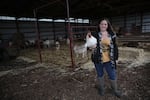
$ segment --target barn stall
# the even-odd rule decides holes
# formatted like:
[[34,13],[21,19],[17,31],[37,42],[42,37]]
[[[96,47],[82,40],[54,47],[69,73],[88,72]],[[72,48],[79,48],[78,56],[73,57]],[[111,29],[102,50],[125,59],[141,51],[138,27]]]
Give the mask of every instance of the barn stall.
[[[81,100],[96,100],[100,99],[105,100],[118,100],[111,95],[108,88],[108,93],[103,97],[99,97],[95,90],[96,76],[95,71],[93,71],[93,63],[90,61],[91,51],[87,51],[87,56],[83,57],[81,53],[78,58],[74,51],[74,45],[84,45],[86,33],[90,30],[96,33],[97,23],[101,17],[106,16],[110,19],[118,36],[118,40],[120,57],[118,64],[118,80],[124,93],[124,98],[129,100],[138,99],[149,99],[149,84],[148,86],[149,78],[148,69],[149,63],[149,24],[149,2],[147,1],[129,1],[123,4],[118,0],[110,2],[106,1],[91,0],[87,2],[75,0],[69,2],[62,0],[50,1],[52,0],[36,1],[27,1],[21,2],[23,1],[16,1],[9,4],[22,5],[22,7],[9,5],[11,9],[6,10],[0,13],[2,16],[18,16],[12,20],[6,20],[7,17],[3,20],[0,21],[0,31],[3,41],[6,41],[7,49],[11,54],[16,56],[16,60],[7,61],[11,58],[6,57],[7,60],[1,63],[1,75],[0,86],[2,95],[0,98],[6,100],[10,99],[17,100],[21,99],[26,100],[27,96],[31,100],[39,99],[54,100],[70,100],[74,99]],[[4,1],[1,7],[4,9],[6,5]],[[70,12],[68,8],[67,4],[70,4]],[[15,46],[11,45],[14,40]],[[44,21],[45,18],[50,20],[48,21]],[[30,18],[22,18],[24,17],[32,17]],[[72,68],[74,68],[74,72],[72,72]],[[80,93],[76,97],[76,93]],[[85,6],[90,5],[90,8]],[[131,11],[128,10],[133,7]],[[107,77],[104,78],[108,81]],[[93,8],[95,12],[92,12]],[[91,13],[88,13],[90,9]],[[134,3],[134,5],[129,5]],[[27,11],[26,5],[28,7]],[[60,84],[65,83],[67,84]]]

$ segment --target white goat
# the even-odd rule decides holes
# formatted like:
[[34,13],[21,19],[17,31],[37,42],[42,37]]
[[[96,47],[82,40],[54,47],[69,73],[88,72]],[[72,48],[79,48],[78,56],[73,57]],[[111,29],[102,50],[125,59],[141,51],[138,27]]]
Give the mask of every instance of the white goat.
[[36,43],[34,39],[29,39],[31,40],[26,40],[25,43],[25,48],[33,47],[37,44]]
[[76,57],[79,57],[79,54],[82,54],[82,58],[85,58],[83,57],[87,56],[87,44],[86,43],[83,45],[75,45],[74,47],[74,51],[76,55]]
[[54,45],[54,40],[45,40],[43,43],[44,47],[46,48],[50,48],[51,45]]
[[55,42],[56,50],[60,50],[60,45],[59,41],[57,41]]
[[70,43],[70,39],[68,37],[66,40],[67,45],[71,44]]

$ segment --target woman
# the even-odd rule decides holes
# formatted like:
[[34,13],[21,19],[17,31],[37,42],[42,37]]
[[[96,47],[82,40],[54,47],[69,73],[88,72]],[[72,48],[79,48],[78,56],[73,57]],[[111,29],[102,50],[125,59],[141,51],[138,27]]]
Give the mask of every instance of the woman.
[[[116,74],[116,61],[118,58],[118,48],[116,44],[116,36],[108,19],[104,18],[99,23],[99,31],[96,35],[92,34],[97,40],[97,45],[94,46],[94,51],[91,58],[94,63],[97,73],[99,84],[100,87],[99,90],[100,95],[104,95],[104,79],[103,74],[104,74],[103,70],[105,69],[108,75],[111,82],[111,86],[113,90],[115,96],[120,97],[121,97],[121,92],[117,90],[117,86],[116,79],[117,79]],[[86,34],[89,36],[91,36],[91,33]]]

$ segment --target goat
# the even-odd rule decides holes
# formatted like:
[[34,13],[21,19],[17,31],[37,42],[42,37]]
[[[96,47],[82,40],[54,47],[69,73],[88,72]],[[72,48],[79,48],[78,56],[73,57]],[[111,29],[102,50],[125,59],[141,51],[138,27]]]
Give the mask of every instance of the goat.
[[67,45],[71,44],[70,43],[70,39],[68,37],[66,40]]
[[58,41],[55,42],[56,50],[59,50],[60,48],[60,42]]
[[25,43],[25,48],[34,47],[35,47],[36,43],[37,42],[33,39],[29,40],[26,40]]
[[44,41],[43,42],[43,46],[46,48],[50,48],[53,44],[54,46],[54,40],[46,40]]
[[75,55],[76,53],[76,57],[79,57],[79,54],[82,54],[82,58],[85,58],[83,57],[87,56],[87,44],[86,43],[83,45],[75,45],[73,50],[74,50]]

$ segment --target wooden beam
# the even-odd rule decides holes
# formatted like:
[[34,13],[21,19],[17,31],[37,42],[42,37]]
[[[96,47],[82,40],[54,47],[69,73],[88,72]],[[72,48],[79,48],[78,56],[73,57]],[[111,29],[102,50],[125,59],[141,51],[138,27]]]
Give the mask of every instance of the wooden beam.
[[37,35],[38,45],[38,51],[40,62],[41,64],[42,62],[42,58],[41,51],[40,40],[41,40],[39,28],[38,18],[37,13],[37,9],[35,9],[34,11],[33,9],[34,17],[35,19],[36,17],[35,26],[36,31]]

